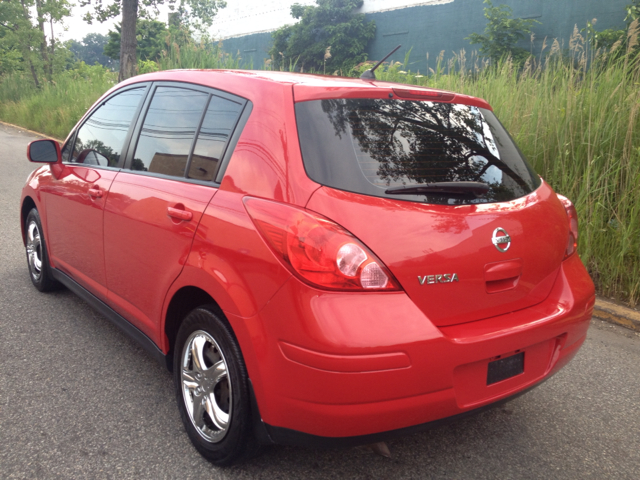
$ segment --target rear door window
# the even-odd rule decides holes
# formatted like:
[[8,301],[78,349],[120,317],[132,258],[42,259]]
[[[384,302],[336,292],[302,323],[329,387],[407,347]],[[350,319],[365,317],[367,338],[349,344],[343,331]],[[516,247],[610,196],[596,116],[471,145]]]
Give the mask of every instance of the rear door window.
[[[375,99],[332,99],[296,103],[296,113],[300,142],[305,168],[310,178],[324,185],[342,190],[369,195],[423,202],[453,204],[498,202],[511,200],[528,194],[540,186],[540,179],[529,166],[509,135],[491,111],[468,105],[419,101]],[[452,198],[444,196],[419,194],[407,195],[390,194],[385,191],[393,187],[414,186],[443,182],[466,182],[470,181],[487,183],[490,192],[479,198]]]
[[206,89],[199,89],[176,86],[161,85],[156,88],[143,121],[135,151],[129,167],[132,170],[202,181],[213,181],[246,102],[242,99],[222,92],[218,95],[210,92]]
[[181,88],[160,86],[156,90],[144,120],[130,169],[180,177],[184,177],[190,151],[209,96],[204,92]]

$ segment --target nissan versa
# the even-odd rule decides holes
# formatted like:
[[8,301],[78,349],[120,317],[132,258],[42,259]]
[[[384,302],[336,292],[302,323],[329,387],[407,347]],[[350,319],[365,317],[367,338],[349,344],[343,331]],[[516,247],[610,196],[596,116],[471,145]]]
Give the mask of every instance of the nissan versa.
[[448,92],[364,79],[253,71],[168,71],[134,77],[108,91],[84,116],[62,146],[51,140],[37,140],[28,147],[29,160],[43,164],[29,176],[22,193],[21,218],[31,281],[42,292],[65,285],[134,337],[173,372],[178,407],[189,437],[201,454],[217,465],[227,465],[252,455],[261,444],[344,445],[371,443],[438,424],[521,393],[557,372],[574,356],[585,339],[595,301],[593,284],[576,252],[578,229],[575,206],[536,175],[485,100]]

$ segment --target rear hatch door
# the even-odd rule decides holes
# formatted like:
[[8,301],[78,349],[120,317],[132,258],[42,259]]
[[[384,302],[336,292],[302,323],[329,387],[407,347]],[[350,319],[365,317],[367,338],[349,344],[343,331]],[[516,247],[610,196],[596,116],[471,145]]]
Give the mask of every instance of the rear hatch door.
[[[548,295],[557,275],[567,242],[568,226],[565,211],[552,189],[533,172],[506,131],[489,109],[456,103],[378,98],[344,98],[297,102],[296,113],[302,154],[307,174],[324,187],[314,193],[306,207],[330,218],[345,227],[362,241],[384,262],[411,298],[433,323],[440,326],[458,324],[522,309],[542,301]],[[460,184],[474,182],[486,185],[486,192],[480,195],[454,189],[427,193],[414,187]]]

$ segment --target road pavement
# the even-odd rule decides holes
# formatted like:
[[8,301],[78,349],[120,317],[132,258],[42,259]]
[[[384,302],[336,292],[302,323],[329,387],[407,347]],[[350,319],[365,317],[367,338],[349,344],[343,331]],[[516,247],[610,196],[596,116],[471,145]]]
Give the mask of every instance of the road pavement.
[[182,426],[175,402],[171,376],[125,335],[68,290],[42,295],[30,283],[19,224],[19,193],[28,174],[34,167],[25,157],[26,144],[37,137],[0,124],[0,479],[112,478],[125,479],[200,478],[223,479],[347,478],[352,479],[634,479],[640,478],[640,334],[595,319],[582,350],[566,368],[538,388],[505,405],[451,425],[389,442],[392,460],[374,454],[365,447],[336,450],[322,450],[288,447],[268,447],[263,455],[245,464],[221,470],[204,461],[191,445]]

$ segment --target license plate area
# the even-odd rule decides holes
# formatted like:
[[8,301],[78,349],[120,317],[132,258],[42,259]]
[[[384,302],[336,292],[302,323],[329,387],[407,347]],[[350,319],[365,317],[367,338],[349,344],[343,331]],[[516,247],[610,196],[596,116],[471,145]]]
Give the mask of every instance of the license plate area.
[[[462,408],[472,408],[517,392],[537,382],[547,374],[552,364],[551,362],[560,344],[558,338],[555,338],[522,348],[509,351],[505,349],[501,356],[494,356],[458,366],[454,369],[454,386],[457,404]],[[524,356],[526,356],[526,370],[524,366]]]
[[520,352],[520,353],[496,360],[488,363],[487,378],[486,385],[491,385],[524,373],[524,352]]

